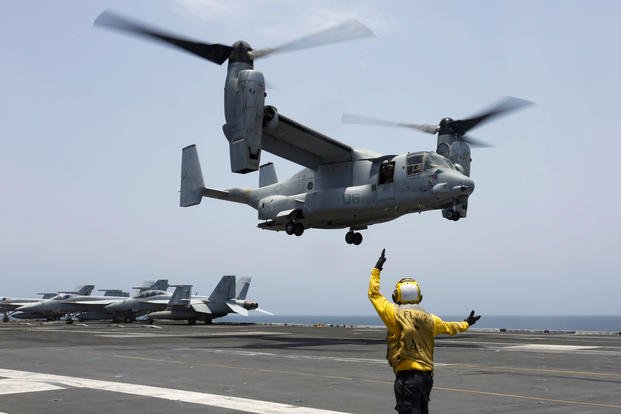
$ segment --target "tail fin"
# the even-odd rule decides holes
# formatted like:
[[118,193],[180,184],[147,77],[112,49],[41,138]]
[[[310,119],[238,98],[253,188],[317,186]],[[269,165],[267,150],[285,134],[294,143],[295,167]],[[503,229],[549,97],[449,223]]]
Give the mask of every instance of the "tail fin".
[[203,195],[204,183],[200,163],[195,145],[191,145],[183,148],[182,153],[181,182],[180,197],[180,206],[185,207],[197,205],[201,202]]
[[278,182],[278,180],[275,169],[274,164],[270,162],[260,166],[259,175],[259,187],[263,187],[274,184]]
[[169,286],[168,279],[159,279],[150,285],[149,289],[152,290],[158,290],[165,291],[167,290]]
[[90,295],[94,288],[94,285],[81,285],[83,286],[78,286],[76,289],[76,293],[79,295],[87,296],[91,296]]
[[211,302],[223,302],[228,300],[234,298],[235,294],[235,281],[236,277],[233,275],[226,275],[228,276],[223,276],[214,290],[211,294],[208,299]]
[[171,285],[176,288],[171,297],[168,304],[170,306],[183,306],[190,307],[190,301],[192,285]]
[[242,277],[244,278],[239,278],[236,282],[236,291],[235,298],[240,299],[244,299],[246,298],[249,287],[251,281],[251,277]]

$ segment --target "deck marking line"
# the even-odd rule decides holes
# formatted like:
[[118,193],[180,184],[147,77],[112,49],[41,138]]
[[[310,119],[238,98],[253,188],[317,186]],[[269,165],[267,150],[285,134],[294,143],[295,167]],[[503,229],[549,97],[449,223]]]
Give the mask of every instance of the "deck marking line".
[[42,391],[59,390],[65,388],[55,385],[46,383],[46,382],[9,378],[0,379],[0,395],[6,395],[11,394],[35,392]]
[[525,344],[521,345],[506,346],[502,349],[509,350],[539,350],[543,351],[547,350],[554,351],[566,351],[587,350],[601,348],[598,346],[588,346],[566,345],[542,344]]
[[40,373],[5,369],[0,369],[0,376],[16,379],[41,382],[45,383],[50,382],[78,388],[85,388],[136,395],[217,407],[231,409],[249,413],[268,414],[349,414],[347,413],[279,403],[213,394],[152,386],[100,380]]

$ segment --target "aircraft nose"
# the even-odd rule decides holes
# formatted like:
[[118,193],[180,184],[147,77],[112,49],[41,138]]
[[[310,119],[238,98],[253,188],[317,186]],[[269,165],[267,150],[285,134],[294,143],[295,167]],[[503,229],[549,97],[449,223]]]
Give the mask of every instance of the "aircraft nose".
[[460,192],[466,195],[470,195],[474,190],[475,187],[474,180],[467,176],[463,175],[459,179],[458,185],[457,183],[454,187],[453,185],[453,190],[457,192]]
[[16,310],[22,311],[31,312],[39,310],[40,306],[39,304],[26,304],[17,308]]
[[435,193],[442,194],[442,193],[449,194],[452,196],[459,195],[470,195],[474,190],[475,185],[473,180],[469,177],[462,174],[456,171],[448,171],[441,174],[438,180],[439,182],[433,187],[432,191]]

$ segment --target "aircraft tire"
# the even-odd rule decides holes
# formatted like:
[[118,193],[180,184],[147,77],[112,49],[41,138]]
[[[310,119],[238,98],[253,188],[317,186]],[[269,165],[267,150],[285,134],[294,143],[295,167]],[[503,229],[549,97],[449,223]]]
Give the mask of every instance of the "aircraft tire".
[[295,223],[291,221],[290,221],[286,223],[285,230],[288,235],[293,235],[295,231]]
[[353,238],[352,243],[355,245],[359,245],[362,243],[363,237],[361,233],[357,232],[353,234]]
[[8,316],[4,316],[2,320],[4,322],[8,322],[9,320]]
[[304,232],[304,226],[302,223],[298,222],[297,222],[295,223],[294,224],[294,234],[297,236],[301,236]]
[[350,231],[346,233],[345,240],[347,244],[352,244],[354,241],[354,232],[352,231]]
[[191,318],[189,319],[188,320],[188,325],[192,325],[196,324],[196,319],[192,318]]

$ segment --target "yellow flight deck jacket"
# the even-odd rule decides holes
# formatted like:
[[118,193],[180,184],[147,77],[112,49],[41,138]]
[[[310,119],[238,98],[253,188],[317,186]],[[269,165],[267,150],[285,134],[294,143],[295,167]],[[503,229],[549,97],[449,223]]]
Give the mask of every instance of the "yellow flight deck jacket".
[[433,371],[434,337],[440,334],[448,334],[452,335],[466,331],[469,327],[468,322],[446,322],[437,316],[429,313],[417,305],[395,305],[384,297],[380,292],[380,270],[373,267],[369,284],[368,296],[378,314],[387,327],[388,331],[387,340],[387,359],[395,372],[410,370]]

